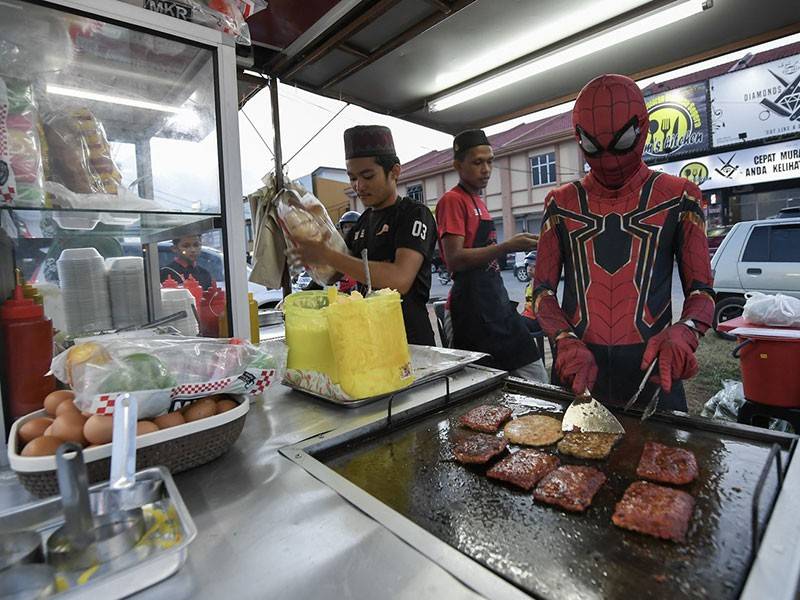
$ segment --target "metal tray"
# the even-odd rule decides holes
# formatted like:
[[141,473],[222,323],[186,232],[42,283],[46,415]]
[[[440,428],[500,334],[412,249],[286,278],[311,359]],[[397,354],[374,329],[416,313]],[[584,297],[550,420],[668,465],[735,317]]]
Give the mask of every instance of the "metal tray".
[[[88,577],[86,583],[56,594],[51,597],[70,599],[122,598],[133,594],[165,579],[176,572],[186,561],[188,546],[197,535],[197,530],[170,473],[163,467],[153,467],[136,472],[138,477],[164,480],[165,497],[153,506],[174,514],[180,529],[180,540],[170,547],[154,549],[141,558],[133,554],[139,552],[136,548],[109,563],[109,572]],[[0,532],[19,530],[36,530],[45,541],[52,532],[63,524],[63,515],[59,496],[28,504],[0,513]],[[106,487],[108,482],[90,487],[93,490]]]
[[357,400],[342,400],[326,396],[286,381],[282,383],[290,388],[324,401],[350,408],[356,408],[382,399],[386,399],[459,371],[468,365],[476,362],[488,355],[484,353],[445,348],[416,345],[409,345],[413,372],[416,380],[410,385],[394,392]]
[[[582,598],[736,598],[740,593],[781,485],[773,463],[787,465],[798,437],[746,426],[693,418],[677,413],[660,413],[641,424],[637,410],[628,415],[615,411],[628,432],[606,461],[583,461],[560,455],[562,464],[588,464],[604,470],[609,479],[584,514],[571,514],[533,501],[532,495],[487,479],[482,468],[469,468],[454,462],[451,452],[452,439],[465,433],[457,418],[471,407],[484,403],[505,403],[518,414],[529,412],[561,414],[569,401],[559,391],[508,380],[501,388],[471,394],[424,413],[398,414],[349,431],[329,433],[280,451],[478,592],[493,597]],[[610,521],[615,505],[628,485],[637,479],[636,466],[646,439],[693,449],[700,465],[700,478],[684,488],[696,498],[696,506],[685,545],[674,544],[617,528]]]

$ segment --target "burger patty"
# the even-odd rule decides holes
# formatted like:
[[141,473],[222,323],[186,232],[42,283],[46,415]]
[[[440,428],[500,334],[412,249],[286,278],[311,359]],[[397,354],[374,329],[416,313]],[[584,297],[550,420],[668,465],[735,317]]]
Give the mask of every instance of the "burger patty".
[[506,439],[486,434],[474,434],[463,438],[456,442],[453,447],[453,453],[457,461],[467,464],[485,464],[494,457],[505,451],[507,444]]
[[684,491],[643,481],[636,481],[629,486],[621,499],[616,505],[612,520],[616,526],[660,538],[680,542],[684,541],[694,506],[694,498]]
[[646,442],[636,472],[637,476],[653,481],[680,485],[690,483],[698,476],[698,468],[695,456],[691,451],[685,449],[666,446],[655,442]]
[[583,459],[596,459],[598,460],[607,458],[615,444],[621,436],[615,433],[595,433],[569,432],[564,434],[564,438],[558,443],[557,448],[561,454],[569,455]]
[[504,434],[510,443],[531,446],[544,446],[551,445],[559,441],[563,436],[561,429],[561,421],[553,417],[542,415],[526,415],[505,424]]
[[538,501],[558,506],[568,511],[581,512],[587,509],[590,505],[593,497],[606,480],[606,476],[599,470],[591,467],[572,465],[565,465],[558,468],[546,475],[538,484],[534,493],[534,498]]
[[531,490],[541,478],[557,467],[560,462],[557,457],[540,451],[529,449],[522,449],[500,461],[486,472],[488,477],[507,482],[527,491]]
[[468,412],[460,417],[459,423],[469,428],[480,432],[489,433],[496,433],[502,425],[510,419],[512,414],[512,410],[503,406],[489,405],[482,405],[472,409]]

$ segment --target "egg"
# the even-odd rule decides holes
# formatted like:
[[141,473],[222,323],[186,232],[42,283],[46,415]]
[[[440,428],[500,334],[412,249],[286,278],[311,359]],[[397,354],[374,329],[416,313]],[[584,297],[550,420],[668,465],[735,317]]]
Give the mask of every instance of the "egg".
[[59,404],[66,400],[73,400],[75,396],[74,392],[67,390],[57,390],[47,395],[44,401],[44,407],[47,413],[52,416],[56,416],[56,409]]
[[45,436],[52,436],[52,423],[51,425],[47,427],[43,434]]
[[68,399],[59,403],[55,410],[55,416],[58,417],[66,413],[81,414],[81,411],[77,408],[72,399]]
[[159,430],[159,428],[154,422],[145,420],[137,421],[137,429],[136,434],[137,436],[146,434],[154,432]]
[[86,443],[83,431],[86,420],[78,411],[73,412],[64,412],[56,418],[52,426],[52,435],[66,441],[71,441],[82,445]]
[[54,455],[60,445],[64,443],[64,440],[51,436],[42,436],[37,438],[36,438],[26,444],[21,453],[21,456],[28,457]]
[[83,428],[83,432],[84,436],[89,443],[93,445],[105,444],[111,442],[112,438],[113,424],[113,417],[109,415],[92,415],[86,421]]
[[52,425],[54,419],[47,417],[38,417],[25,422],[19,429],[19,436],[23,444],[26,444],[34,439],[45,435],[45,431]]
[[212,416],[216,413],[216,402],[211,398],[202,398],[204,399],[197,400],[182,410],[184,418],[188,423]]
[[164,429],[184,424],[186,421],[181,412],[176,411],[155,418],[154,422],[158,427],[160,429]]
[[228,399],[219,400],[216,404],[216,414],[219,414],[235,408],[238,406],[238,403],[232,400]]

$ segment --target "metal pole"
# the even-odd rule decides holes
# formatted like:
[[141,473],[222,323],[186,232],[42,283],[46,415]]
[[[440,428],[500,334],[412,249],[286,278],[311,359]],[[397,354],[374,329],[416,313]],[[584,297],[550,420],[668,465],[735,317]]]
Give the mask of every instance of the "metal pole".
[[[284,186],[284,181],[282,151],[281,138],[278,89],[278,78],[273,76],[269,83],[272,120],[274,136],[274,141],[273,145],[274,151],[275,177],[276,191],[280,191]],[[282,290],[284,298],[292,293],[288,264],[284,264],[282,279]]]

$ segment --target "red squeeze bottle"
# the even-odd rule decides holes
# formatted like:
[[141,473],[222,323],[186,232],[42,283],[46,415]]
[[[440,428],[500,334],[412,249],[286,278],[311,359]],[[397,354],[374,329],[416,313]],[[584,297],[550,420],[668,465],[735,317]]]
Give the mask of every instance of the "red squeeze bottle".
[[43,307],[24,297],[23,287],[18,282],[14,290],[14,296],[0,306],[0,338],[2,342],[2,364],[3,378],[6,382],[7,406],[13,420],[32,412],[43,408],[45,397],[55,390],[55,378],[48,374],[53,356],[53,330],[51,321],[45,317]]
[[170,289],[175,289],[180,287],[177,281],[175,281],[172,277],[170,273],[168,276],[161,284],[161,288]]
[[191,275],[190,275],[184,280],[183,287],[189,291],[195,299],[195,304],[199,307],[203,292],[202,288],[198,281]]

